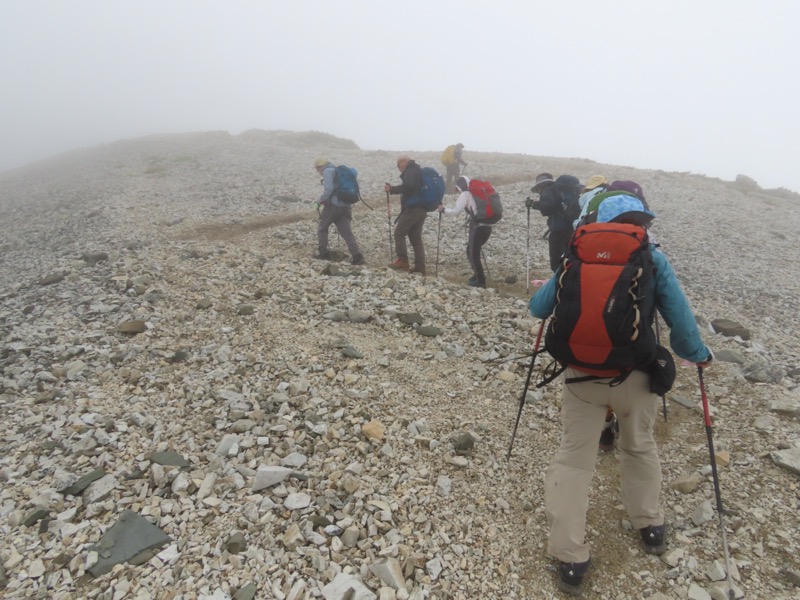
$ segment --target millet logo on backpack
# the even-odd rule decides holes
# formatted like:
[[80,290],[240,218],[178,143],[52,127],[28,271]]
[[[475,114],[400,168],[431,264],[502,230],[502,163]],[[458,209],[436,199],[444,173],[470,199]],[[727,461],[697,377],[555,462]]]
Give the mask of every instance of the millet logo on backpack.
[[602,252],[598,252],[595,258],[609,260],[611,259],[611,252],[609,251],[604,251]]

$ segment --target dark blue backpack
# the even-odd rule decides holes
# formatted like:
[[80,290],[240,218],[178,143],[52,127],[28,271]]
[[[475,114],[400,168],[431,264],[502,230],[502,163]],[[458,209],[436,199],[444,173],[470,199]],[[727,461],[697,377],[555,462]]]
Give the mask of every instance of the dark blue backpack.
[[428,212],[436,210],[443,200],[445,193],[445,183],[443,177],[439,174],[437,170],[431,167],[421,167],[423,184],[419,194],[421,201],[421,205],[425,207]]
[[336,194],[339,200],[345,204],[351,205],[356,203],[361,199],[359,187],[357,180],[357,171],[345,165],[340,165],[335,168],[335,180]]

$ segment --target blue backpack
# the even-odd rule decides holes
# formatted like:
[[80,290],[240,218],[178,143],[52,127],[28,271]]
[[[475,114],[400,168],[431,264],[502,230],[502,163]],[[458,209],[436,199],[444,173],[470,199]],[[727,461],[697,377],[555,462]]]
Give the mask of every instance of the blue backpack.
[[439,174],[437,170],[431,167],[421,167],[423,184],[419,194],[421,201],[421,205],[425,207],[428,212],[436,210],[443,200],[445,193],[445,183],[443,177]]
[[349,205],[356,204],[361,198],[359,186],[357,180],[357,171],[345,165],[340,165],[335,168],[335,182],[336,194],[339,200],[345,204]]

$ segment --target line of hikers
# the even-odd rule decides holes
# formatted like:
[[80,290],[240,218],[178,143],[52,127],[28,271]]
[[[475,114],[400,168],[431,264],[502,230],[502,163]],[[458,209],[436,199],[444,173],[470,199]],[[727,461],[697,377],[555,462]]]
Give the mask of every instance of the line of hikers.
[[[548,469],[545,482],[545,514],[550,529],[546,552],[557,561],[558,589],[579,596],[592,560],[585,530],[591,482],[599,449],[610,450],[616,442],[619,452],[622,503],[646,553],[658,555],[667,551],[667,528],[660,500],[662,473],[653,430],[660,400],[672,387],[676,374],[671,352],[659,344],[657,321],[659,313],[670,328],[669,343],[675,354],[697,366],[702,391],[702,371],[711,365],[714,355],[703,342],[689,303],[665,254],[659,250],[649,229],[656,215],[648,206],[641,186],[632,181],[611,181],[597,174],[582,185],[575,176],[540,173],[531,189],[539,198],[526,200],[527,210],[536,209],[547,218],[550,264],[553,274],[529,300],[529,313],[542,320],[520,405],[521,412],[545,324],[544,350],[553,358],[552,366],[544,369],[539,387],[562,375],[561,444]],[[458,196],[452,209],[443,207],[444,183],[431,181],[429,173],[404,153],[397,158],[401,184],[384,186],[388,201],[390,194],[401,194],[401,207],[394,233],[397,257],[389,267],[426,274],[422,230],[429,211],[448,214],[466,212],[470,217],[467,255],[474,274],[469,284],[484,287],[486,282],[479,255],[502,211],[498,196],[487,182],[471,180],[460,173],[462,144],[458,144],[454,169],[447,168]],[[340,219],[320,220],[320,259],[327,253],[327,226],[336,223],[349,246],[355,265],[364,262],[349,228],[350,208],[344,204]],[[325,190],[318,202],[336,204],[332,164],[321,158],[315,165],[323,176]],[[414,248],[414,266],[409,265],[405,236]],[[436,188],[436,197],[426,203],[425,186]],[[713,447],[708,436],[713,467]]]
[[[434,168],[420,166],[407,153],[397,157],[397,167],[400,172],[400,184],[384,183],[391,231],[390,195],[400,195],[401,209],[394,222],[394,251],[396,256],[388,266],[393,269],[426,275],[426,257],[422,234],[429,211],[441,214],[466,213],[468,232],[467,256],[474,273],[467,283],[475,287],[486,287],[486,279],[481,259],[481,249],[491,235],[492,227],[503,216],[499,196],[488,182],[461,176],[460,166],[467,166],[462,157],[463,143],[448,146],[443,153],[442,162],[447,168],[448,184]],[[314,258],[330,260],[331,255],[328,244],[330,226],[334,224],[348,248],[354,265],[361,265],[366,263],[351,228],[352,214],[351,206],[361,199],[354,169],[341,165],[337,166],[325,158],[318,158],[313,165],[322,178],[323,191],[317,201],[320,212],[317,234],[318,250]],[[443,199],[451,178],[454,182],[453,190],[459,195],[453,208],[444,208]],[[414,263],[410,264],[407,239],[413,250]]]

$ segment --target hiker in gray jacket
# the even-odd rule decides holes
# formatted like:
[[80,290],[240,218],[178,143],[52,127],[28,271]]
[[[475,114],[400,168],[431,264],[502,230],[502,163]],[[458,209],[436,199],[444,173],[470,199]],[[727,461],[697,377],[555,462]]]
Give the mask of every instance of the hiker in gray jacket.
[[364,265],[365,261],[351,228],[352,214],[352,207],[340,201],[336,194],[336,179],[335,166],[325,158],[318,158],[314,163],[315,170],[322,176],[323,191],[316,203],[322,207],[317,231],[318,241],[318,252],[312,257],[324,260],[331,260],[331,254],[328,248],[328,232],[330,227],[333,223],[347,246],[352,258],[351,263],[355,265]]

